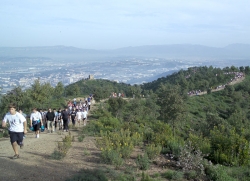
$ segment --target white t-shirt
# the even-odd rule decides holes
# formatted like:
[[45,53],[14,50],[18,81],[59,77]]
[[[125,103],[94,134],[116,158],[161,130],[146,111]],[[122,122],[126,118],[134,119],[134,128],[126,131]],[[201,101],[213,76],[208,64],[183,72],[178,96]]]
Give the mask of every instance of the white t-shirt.
[[82,113],[83,118],[87,118],[87,114],[89,114],[85,111],[83,112]]
[[81,118],[81,112],[79,110],[76,114],[77,119],[80,120]]
[[26,120],[24,116],[18,112],[17,111],[15,115],[13,115],[9,113],[6,114],[3,120],[3,122],[9,122],[10,128],[9,126],[9,131],[16,132],[24,132],[24,129],[23,122],[27,121]]
[[34,113],[34,111],[30,116],[30,120],[35,121],[41,120],[40,121],[42,120],[41,114],[37,111],[37,112]]

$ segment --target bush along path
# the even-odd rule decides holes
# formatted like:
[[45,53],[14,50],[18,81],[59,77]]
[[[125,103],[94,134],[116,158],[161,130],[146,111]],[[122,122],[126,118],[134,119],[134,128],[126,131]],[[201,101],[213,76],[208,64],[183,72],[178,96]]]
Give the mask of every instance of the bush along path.
[[[25,146],[19,150],[20,158],[15,160],[11,159],[14,154],[10,142],[9,138],[2,138],[0,141],[0,168],[1,172],[0,179],[1,181],[10,180],[42,181],[46,180],[61,181],[74,176],[82,169],[90,169],[100,167],[99,154],[99,150],[95,145],[95,140],[91,137],[84,138],[84,135],[79,135],[81,128],[76,129],[70,126],[70,132],[63,132],[59,131],[52,133],[42,132],[39,139],[35,138],[35,134],[32,132],[28,132],[24,141]],[[94,100],[91,107],[94,108]]]

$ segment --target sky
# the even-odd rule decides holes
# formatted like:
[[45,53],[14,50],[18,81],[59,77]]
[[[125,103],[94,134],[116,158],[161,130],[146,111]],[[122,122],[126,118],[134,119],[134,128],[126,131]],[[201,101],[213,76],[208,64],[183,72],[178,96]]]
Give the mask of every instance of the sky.
[[183,44],[197,44],[216,47],[223,47],[230,44],[239,43],[250,44],[250,13],[249,9],[250,5],[250,0],[122,0],[43,0],[39,1],[29,0],[0,0],[0,47],[52,46],[61,45],[89,49],[113,49],[131,46],[154,45]]

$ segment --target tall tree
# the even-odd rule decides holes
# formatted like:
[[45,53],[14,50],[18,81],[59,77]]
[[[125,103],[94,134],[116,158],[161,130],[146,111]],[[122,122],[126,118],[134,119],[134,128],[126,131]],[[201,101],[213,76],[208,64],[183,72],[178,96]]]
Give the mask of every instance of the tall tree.
[[172,127],[174,131],[177,125],[177,123],[181,121],[183,113],[186,111],[183,99],[180,94],[180,88],[177,86],[165,87],[167,86],[162,85],[158,91],[157,93],[158,95],[158,102],[161,108],[160,109],[161,118],[166,122],[168,122]]
[[58,82],[58,83],[55,88],[54,91],[54,97],[59,98],[63,97],[64,91],[64,87],[62,83],[63,82]]

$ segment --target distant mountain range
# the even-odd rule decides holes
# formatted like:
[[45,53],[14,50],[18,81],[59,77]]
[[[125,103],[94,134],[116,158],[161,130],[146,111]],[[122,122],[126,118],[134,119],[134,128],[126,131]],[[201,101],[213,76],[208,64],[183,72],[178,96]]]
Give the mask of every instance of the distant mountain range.
[[55,58],[53,57],[69,59],[70,58],[73,60],[96,59],[96,60],[104,58],[114,57],[131,56],[147,57],[170,58],[211,58],[240,59],[246,59],[250,58],[250,44],[232,44],[222,48],[211,47],[207,46],[200,45],[182,44],[175,44],[171,45],[151,45],[131,47],[126,47],[117,49],[109,50],[105,50],[83,49],[74,47],[66,46],[54,46],[32,47],[0,47],[0,57],[44,57]]

